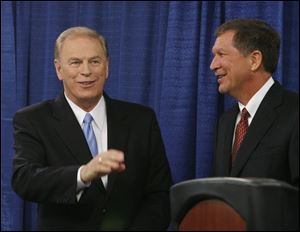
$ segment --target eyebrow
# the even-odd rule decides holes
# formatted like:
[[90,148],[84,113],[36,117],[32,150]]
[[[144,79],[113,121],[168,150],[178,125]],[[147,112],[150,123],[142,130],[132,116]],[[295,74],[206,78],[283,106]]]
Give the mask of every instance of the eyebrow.
[[214,53],[221,52],[225,52],[227,51],[223,48],[220,48],[216,47],[218,48],[213,47],[211,51],[212,51],[212,53],[216,52]]
[[67,60],[78,60],[80,59],[76,57],[72,57]]
[[95,56],[90,58],[88,59],[102,59],[104,58],[99,56]]

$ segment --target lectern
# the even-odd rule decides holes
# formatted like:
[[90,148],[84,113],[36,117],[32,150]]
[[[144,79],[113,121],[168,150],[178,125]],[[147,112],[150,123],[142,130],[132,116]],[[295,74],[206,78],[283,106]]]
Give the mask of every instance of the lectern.
[[274,230],[278,231],[295,230],[299,231],[299,188],[290,185],[284,182],[272,179],[260,178],[249,178],[217,177],[215,178],[207,178],[185,181],[177,184],[171,187],[170,195],[171,205],[172,229],[182,231],[193,230],[197,231],[218,230],[227,230],[231,231],[236,230],[242,231],[249,230]]

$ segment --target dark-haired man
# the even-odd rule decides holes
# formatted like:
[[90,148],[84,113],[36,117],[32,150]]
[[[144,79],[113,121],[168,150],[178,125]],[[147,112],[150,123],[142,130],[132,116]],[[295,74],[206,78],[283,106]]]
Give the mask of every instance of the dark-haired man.
[[216,29],[216,40],[212,50],[214,57],[210,66],[216,77],[219,85],[218,92],[232,96],[239,102],[233,108],[223,114],[218,123],[216,142],[215,165],[214,176],[249,177],[257,177],[272,178],[284,181],[299,186],[299,95],[286,90],[276,81],[272,77],[277,65],[279,55],[280,39],[276,31],[265,22],[253,19],[237,19],[225,23]]

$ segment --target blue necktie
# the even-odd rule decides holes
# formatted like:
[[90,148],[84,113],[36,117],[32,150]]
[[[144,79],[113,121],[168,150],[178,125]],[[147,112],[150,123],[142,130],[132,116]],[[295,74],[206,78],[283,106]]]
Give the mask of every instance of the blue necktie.
[[91,124],[93,120],[93,117],[88,113],[87,113],[83,121],[84,125],[83,127],[83,131],[89,147],[92,155],[94,156],[98,154],[98,151],[96,138]]

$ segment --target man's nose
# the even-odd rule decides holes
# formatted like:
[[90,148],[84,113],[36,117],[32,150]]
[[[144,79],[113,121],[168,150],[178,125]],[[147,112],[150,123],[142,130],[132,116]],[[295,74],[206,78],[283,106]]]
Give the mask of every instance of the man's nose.
[[88,62],[83,62],[82,65],[81,74],[85,76],[89,76],[91,73],[90,67]]
[[211,60],[210,69],[213,71],[215,71],[221,67],[221,64],[219,58],[216,56],[215,55],[212,61]]

